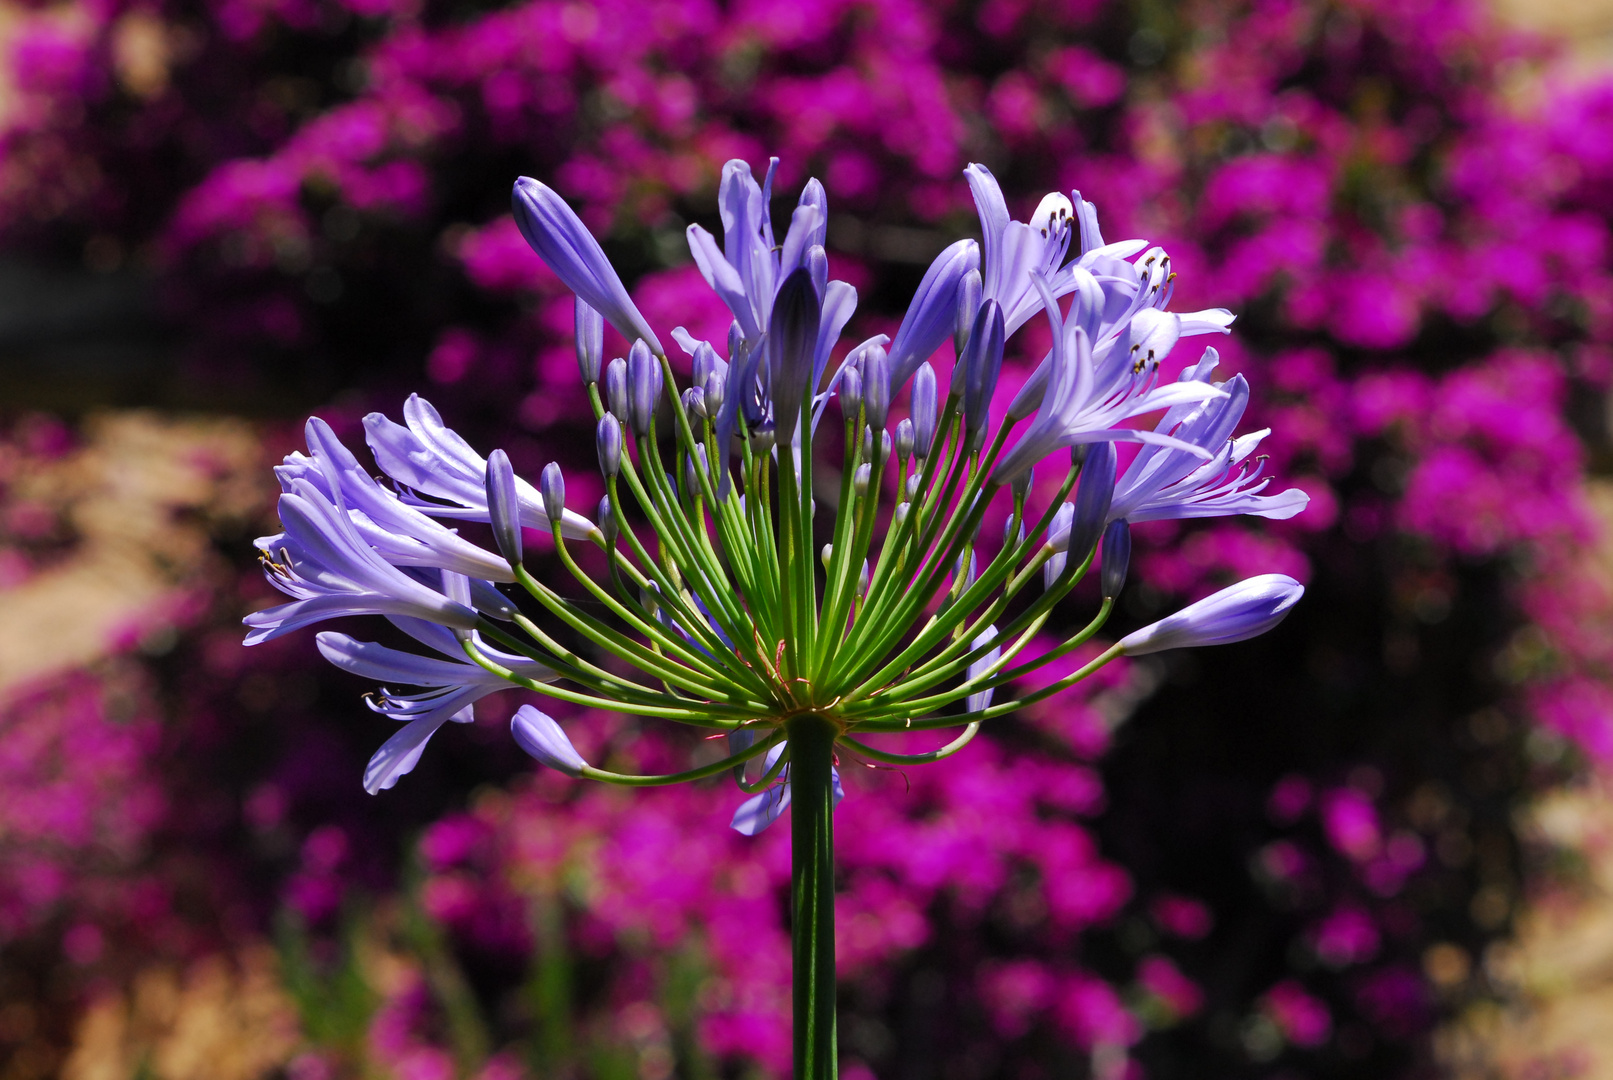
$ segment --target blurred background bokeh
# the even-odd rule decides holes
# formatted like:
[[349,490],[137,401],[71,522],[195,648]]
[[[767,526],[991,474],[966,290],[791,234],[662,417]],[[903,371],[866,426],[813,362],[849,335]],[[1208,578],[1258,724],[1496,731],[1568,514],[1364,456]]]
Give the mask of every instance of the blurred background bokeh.
[[[535,772],[504,730],[518,695],[487,699],[393,791],[366,797],[358,778],[391,723],[363,708],[363,683],[323,665],[306,634],[245,651],[238,619],[269,600],[250,540],[273,529],[273,465],[315,409],[357,446],[359,417],[421,391],[478,446],[505,446],[519,470],[589,462],[588,411],[575,379],[569,298],[521,241],[506,208],[516,174],[553,183],[603,238],[652,322],[721,340],[727,319],[688,259],[683,227],[713,221],[721,162],[781,155],[781,193],[816,174],[831,192],[830,259],[863,296],[853,338],[891,328],[930,257],[977,226],[960,169],[987,162],[1023,215],[1046,190],[1077,188],[1099,205],[1108,237],[1151,237],[1172,252],[1183,306],[1237,310],[1223,371],[1248,371],[1275,468],[1313,496],[1298,519],[1142,527],[1121,629],[1245,574],[1279,570],[1308,581],[1308,597],[1276,634],[1234,646],[1132,662],[1003,726],[942,766],[854,776],[839,815],[841,1034],[846,1079],[1613,1078],[1613,212],[1613,6],[1601,0],[982,0],[0,0],[0,1080],[673,1079],[785,1077],[789,1066],[787,835],[727,831],[735,792],[718,784],[622,796]],[[661,735],[623,716],[594,716],[585,753],[653,764]],[[1009,363],[1041,355],[1046,333],[1032,325]]]

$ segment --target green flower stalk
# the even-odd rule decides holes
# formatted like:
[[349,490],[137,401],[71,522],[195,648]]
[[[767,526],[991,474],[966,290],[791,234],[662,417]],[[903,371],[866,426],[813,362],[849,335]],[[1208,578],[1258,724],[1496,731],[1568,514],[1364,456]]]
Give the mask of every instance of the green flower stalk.
[[[1265,433],[1231,438],[1249,396],[1242,378],[1214,383],[1215,350],[1173,382],[1160,382],[1160,363],[1182,336],[1227,331],[1227,312],[1171,313],[1168,256],[1137,241],[1104,244],[1093,207],[1078,196],[1047,195],[1029,223],[1012,221],[989,171],[969,167],[985,239],[952,245],[930,267],[895,337],[858,342],[829,370],[857,292],[827,275],[825,192],[812,180],[776,244],[769,214],[775,159],[761,185],[742,161],[726,166],[720,190],[724,243],[691,225],[689,245],[702,274],[735,315],[724,350],[672,329],[691,376],[686,384],[593,238],[562,199],[534,179],[515,184],[514,214],[531,245],[577,296],[578,364],[596,420],[596,450],[607,493],[592,521],[567,506],[563,471],[550,463],[533,487],[498,449],[483,459],[420,398],[410,398],[402,426],[374,413],[364,421],[369,444],[391,487],[372,479],[320,420],[309,421],[309,455],[292,454],[280,469],[282,533],[259,541],[271,578],[293,601],[247,618],[253,643],[336,615],[381,614],[437,656],[408,652],[326,631],[318,645],[335,664],[367,677],[422,688],[402,696],[384,688],[370,706],[405,723],[372,759],[364,782],[372,792],[394,785],[445,721],[469,721],[474,700],[512,686],[581,706],[674,721],[726,737],[724,758],[664,776],[615,773],[588,764],[553,717],[524,705],[511,721],[514,739],[537,760],[576,778],[635,787],[730,775],[746,795],[732,826],[753,836],[791,808],[796,1077],[820,1080],[836,1075],[833,828],[841,759],[911,767],[960,753],[990,720],[1062,691],[1119,655],[1247,638],[1276,625],[1303,590],[1280,574],[1251,579],[1121,640],[1074,673],[1022,698],[1007,695],[1018,679],[1077,650],[1101,630],[1127,575],[1130,520],[1240,513],[1287,518],[1305,505],[1300,491],[1268,495],[1253,451]],[[1039,311],[1054,331],[1052,351],[1005,409],[993,406],[1006,340]],[[1085,626],[1054,648],[1024,655],[1096,559],[1102,541],[1101,599]],[[529,571],[523,530],[543,531],[586,600],[579,603]],[[945,730],[929,752],[898,753],[880,746],[881,735]],[[950,338],[959,361],[944,400],[929,358]],[[1031,505],[1032,469],[1057,468],[1056,495],[1041,508]],[[489,522],[496,551],[473,545],[443,520]],[[981,524],[994,505],[1008,515],[1001,546],[981,546]],[[628,356],[603,363],[603,322],[633,342]],[[1142,445],[1123,473],[1113,447],[1120,440]],[[1125,426],[1132,417],[1164,411],[1153,430]],[[906,396],[909,415],[891,429],[891,406]]]

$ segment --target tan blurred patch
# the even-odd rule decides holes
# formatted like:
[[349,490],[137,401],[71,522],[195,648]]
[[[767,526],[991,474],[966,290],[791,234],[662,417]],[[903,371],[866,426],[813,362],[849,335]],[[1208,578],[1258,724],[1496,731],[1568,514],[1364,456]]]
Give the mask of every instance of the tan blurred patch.
[[1522,818],[1525,835],[1573,860],[1573,880],[1535,897],[1520,915],[1514,940],[1491,947],[1485,959],[1486,972],[1511,1001],[1503,1006],[1488,1004],[1471,1009],[1439,1039],[1442,1054],[1461,1080],[1495,1077],[1573,1077],[1577,1080],[1613,1079],[1613,790],[1606,782],[1587,782],[1583,786],[1554,792],[1541,798]]
[[287,1064],[302,1044],[294,1006],[281,988],[272,949],[258,944],[231,958],[209,956],[182,973],[170,968],[152,968],[138,975],[131,990],[102,997],[91,1005],[79,1022],[72,1049],[60,1073],[61,1080],[251,1080],[269,1076]]
[[1567,48],[1570,73],[1585,75],[1604,73],[1613,67],[1613,0],[1490,0],[1490,7],[1506,24],[1558,39]]
[[174,418],[140,411],[104,414],[85,420],[85,445],[80,451],[16,478],[11,487],[17,498],[36,501],[65,512],[80,540],[69,560],[0,593],[0,699],[10,688],[93,662],[133,636],[162,628],[166,612],[187,586],[202,584],[215,565],[208,527],[257,514],[266,503],[270,480],[253,427],[236,420]]
[[[1588,777],[1578,784],[1545,793],[1517,815],[1520,837],[1556,867],[1550,881],[1536,883],[1536,890],[1518,914],[1513,940],[1493,945],[1483,959],[1484,972],[1503,995],[1503,1002],[1473,1006],[1437,1037],[1439,1053],[1458,1080],[1567,1080],[1613,1080],[1613,777]],[[1587,502],[1601,528],[1601,541],[1586,552],[1581,568],[1583,585],[1604,598],[1613,594],[1613,482],[1592,482],[1586,489]],[[1424,964],[1438,985],[1440,972],[1453,973],[1461,958],[1431,951]],[[1586,623],[1585,633],[1602,633],[1604,628]]]
[[20,104],[17,87],[12,77],[11,51],[21,33],[32,27],[46,25],[72,38],[83,39],[93,32],[96,21],[84,6],[77,3],[63,3],[40,7],[33,7],[4,0],[0,0],[0,131],[8,126]]

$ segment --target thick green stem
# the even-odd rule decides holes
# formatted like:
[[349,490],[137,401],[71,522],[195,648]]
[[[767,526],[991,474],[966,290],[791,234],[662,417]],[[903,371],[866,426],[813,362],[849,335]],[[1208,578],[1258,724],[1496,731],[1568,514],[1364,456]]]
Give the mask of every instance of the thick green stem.
[[833,810],[832,769],[836,727],[822,717],[808,714],[795,717],[787,723],[791,797],[793,984],[794,1018],[794,1080],[835,1080],[837,1073]]

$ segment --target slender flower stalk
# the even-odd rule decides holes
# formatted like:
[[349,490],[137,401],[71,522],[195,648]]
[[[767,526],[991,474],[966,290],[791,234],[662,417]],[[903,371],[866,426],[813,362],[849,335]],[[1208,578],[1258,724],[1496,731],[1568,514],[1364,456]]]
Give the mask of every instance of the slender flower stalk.
[[[280,469],[282,533],[259,541],[271,579],[293,602],[247,617],[253,643],[329,617],[378,613],[437,655],[424,656],[326,631],[318,646],[337,665],[365,677],[422,689],[402,695],[383,689],[370,706],[406,724],[377,754],[364,780],[372,792],[394,785],[445,721],[469,721],[478,698],[514,686],[561,703],[677,722],[723,740],[727,754],[666,775],[623,774],[589,764],[556,718],[524,704],[512,720],[512,738],[540,763],[576,778],[633,787],[730,775],[744,794],[731,825],[752,836],[791,810],[797,1078],[836,1076],[833,821],[846,763],[918,765],[960,753],[990,721],[1069,687],[1117,656],[1243,639],[1275,626],[1303,591],[1294,580],[1271,574],[1242,583],[1124,638],[1074,673],[1020,697],[1015,683],[1087,644],[1102,630],[1129,571],[1132,521],[1242,513],[1286,518],[1304,507],[1301,491],[1270,495],[1252,452],[1265,433],[1233,437],[1249,395],[1242,376],[1216,384],[1214,350],[1174,382],[1160,382],[1160,364],[1185,335],[1227,331],[1227,312],[1171,313],[1168,257],[1140,241],[1104,244],[1094,208],[1077,193],[1047,195],[1029,222],[1013,222],[989,171],[969,167],[985,239],[954,243],[928,270],[894,339],[870,337],[829,366],[858,300],[854,288],[828,277],[826,193],[815,180],[805,185],[780,244],[770,218],[776,159],[759,185],[744,161],[726,165],[719,193],[723,238],[691,225],[687,236],[697,267],[734,317],[722,350],[679,327],[669,332],[688,362],[687,384],[580,220],[550,188],[523,177],[512,200],[522,235],[576,295],[577,361],[596,424],[595,451],[606,492],[592,520],[569,508],[561,465],[548,463],[534,485],[498,449],[483,458],[417,396],[404,404],[404,424],[366,416],[367,440],[389,485],[373,480],[320,420],[308,423],[309,455],[293,454]],[[1004,406],[995,392],[1008,339],[1038,311],[1050,321],[1054,346],[1031,380]],[[1049,650],[1025,652],[1096,563],[1103,600],[1082,628]],[[929,359],[950,337],[960,361],[943,400]],[[930,749],[881,745],[886,737],[951,729],[954,733]],[[603,363],[603,321],[632,341],[627,356]],[[982,522],[994,506],[1007,515],[1000,547],[981,546]],[[457,528],[478,521],[491,527],[490,549]],[[541,570],[524,529],[548,535]],[[1122,470],[1115,445],[1140,442],[1142,451]],[[1164,410],[1153,430],[1125,426],[1128,419]],[[843,447],[839,462],[819,462],[820,443]],[[824,421],[839,423],[838,439],[818,438]],[[892,424],[905,391],[910,415]]]

